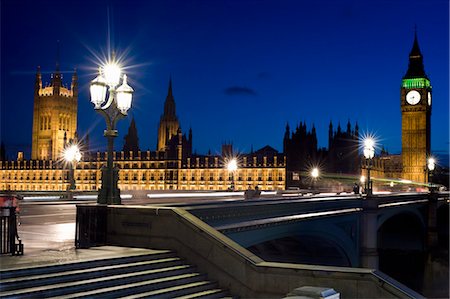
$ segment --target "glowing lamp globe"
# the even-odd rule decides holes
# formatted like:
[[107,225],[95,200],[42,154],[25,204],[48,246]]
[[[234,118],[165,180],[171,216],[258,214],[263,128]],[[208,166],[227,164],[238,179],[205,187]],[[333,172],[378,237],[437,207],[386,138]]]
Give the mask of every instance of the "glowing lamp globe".
[[118,64],[114,63],[115,62],[111,62],[103,66],[103,73],[107,84],[112,88],[113,88],[119,84],[121,76],[121,69]]
[[367,159],[372,159],[374,156],[374,149],[372,148],[364,148],[363,153],[364,153],[364,157]]
[[317,178],[319,176],[319,172],[318,168],[314,168],[313,170],[312,168],[311,175],[313,178]]
[[92,82],[91,80],[90,86],[91,102],[94,104],[95,108],[100,108],[101,104],[105,101],[107,89],[107,84],[105,79],[100,73]]
[[132,87],[130,87],[127,83],[127,77],[125,74],[123,77],[123,82],[121,86],[116,90],[117,96],[117,106],[120,111],[124,114],[126,114],[128,110],[131,106],[132,99],[132,95],[134,91]]
[[365,158],[367,159],[371,159],[374,157],[375,151],[374,147],[375,143],[373,139],[371,138],[366,138],[364,141],[364,146],[363,153]]
[[371,148],[373,148],[375,144],[374,140],[371,138],[366,138],[364,141],[364,147]]

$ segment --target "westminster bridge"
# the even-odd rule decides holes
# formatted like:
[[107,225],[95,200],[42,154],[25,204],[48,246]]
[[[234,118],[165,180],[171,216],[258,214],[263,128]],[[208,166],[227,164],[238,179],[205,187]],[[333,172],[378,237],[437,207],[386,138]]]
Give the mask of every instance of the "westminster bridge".
[[77,220],[76,243],[78,248],[85,248],[104,244],[150,248],[166,248],[177,251],[181,256],[192,262],[214,279],[221,282],[234,293],[252,297],[276,293],[285,294],[296,285],[314,285],[332,287],[344,294],[353,297],[379,296],[384,297],[415,297],[419,294],[378,271],[390,268],[392,253],[401,250],[411,254],[419,254],[422,259],[440,244],[448,244],[448,193],[405,193],[377,195],[369,197],[356,195],[325,195],[286,197],[277,197],[240,201],[225,201],[208,203],[141,206],[131,206],[77,205]]

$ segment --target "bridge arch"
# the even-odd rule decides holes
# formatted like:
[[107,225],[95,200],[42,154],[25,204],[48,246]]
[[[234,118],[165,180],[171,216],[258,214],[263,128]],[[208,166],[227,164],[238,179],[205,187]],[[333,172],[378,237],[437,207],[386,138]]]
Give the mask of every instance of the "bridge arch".
[[235,238],[231,235],[228,236],[254,253],[260,249],[274,244],[274,242],[283,243],[285,247],[292,246],[292,248],[286,248],[286,250],[294,249],[307,252],[321,252],[326,251],[329,256],[329,265],[355,267],[359,266],[359,260],[357,252],[357,235],[355,231],[351,237],[339,227],[333,224],[329,226],[320,225],[316,225],[312,222],[308,223],[302,223],[292,224],[282,228],[272,227],[258,230],[248,234],[240,234],[235,236]]
[[379,269],[383,272],[404,284],[410,286],[414,286],[414,290],[421,290],[424,277],[426,256],[426,241],[427,227],[424,222],[424,217],[419,213],[408,210],[392,214],[384,221],[380,221],[380,226],[377,232],[377,242],[379,261]]
[[411,216],[416,218],[420,223],[423,229],[427,228],[426,227],[426,219],[424,219],[424,217],[417,208],[413,207],[406,207],[402,209],[388,209],[384,211],[378,216],[377,227],[377,231],[379,231],[381,227],[385,224],[385,222],[401,214],[406,214],[411,215]]

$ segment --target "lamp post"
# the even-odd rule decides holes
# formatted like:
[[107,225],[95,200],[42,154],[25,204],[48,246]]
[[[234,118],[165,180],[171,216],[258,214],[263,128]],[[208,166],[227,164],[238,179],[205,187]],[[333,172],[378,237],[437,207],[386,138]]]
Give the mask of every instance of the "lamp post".
[[233,192],[234,191],[235,185],[234,178],[234,174],[238,168],[237,161],[234,157],[233,159],[229,160],[227,164],[227,169],[228,171],[231,176],[231,184],[230,188]]
[[[107,166],[102,168],[102,186],[99,192],[97,202],[100,204],[121,204],[120,191],[118,188],[118,168],[113,166],[113,160],[114,138],[118,136],[118,132],[116,128],[116,124],[118,120],[126,116],[128,110],[131,106],[133,89],[127,83],[127,75],[123,75],[120,67],[115,61],[111,61],[99,69],[99,74],[90,84],[91,101],[94,105],[94,109],[103,116],[106,122],[106,129],[103,134],[107,139],[108,143],[107,156]],[[106,94],[109,89],[109,95],[106,101]],[[118,86],[121,80],[122,77],[122,85]]]
[[434,171],[436,163],[435,159],[433,157],[429,157],[427,161],[428,176],[429,188],[432,193],[434,190],[432,182],[433,171]]
[[79,145],[73,144],[64,149],[63,156],[65,160],[69,163],[70,167],[69,176],[69,180],[70,184],[69,187],[69,191],[71,190],[75,190],[76,188],[75,182],[74,171],[76,169],[76,165],[81,159],[81,153],[78,146]]
[[368,195],[372,195],[372,182],[370,176],[371,162],[374,156],[375,152],[375,147],[374,149],[375,144],[374,140],[371,138],[365,138],[364,143],[363,154],[366,160],[367,172],[367,183],[366,194]]
[[317,179],[319,176],[319,170],[318,168],[314,168],[311,170],[312,184],[313,194],[315,191],[315,186]]

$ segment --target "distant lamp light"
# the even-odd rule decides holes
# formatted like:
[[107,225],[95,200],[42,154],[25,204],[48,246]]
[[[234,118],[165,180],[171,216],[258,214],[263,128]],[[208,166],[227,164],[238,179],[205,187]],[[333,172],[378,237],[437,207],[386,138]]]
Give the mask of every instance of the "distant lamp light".
[[74,162],[79,162],[81,159],[81,153],[78,146],[75,144],[66,148],[63,153],[63,156],[66,161],[69,162],[73,163]]
[[391,181],[390,183],[390,187],[394,187],[394,182]]
[[375,149],[374,150],[375,143],[373,139],[369,137],[364,140],[364,144],[363,153],[365,158],[367,159],[371,159],[374,157]]
[[238,164],[236,158],[233,158],[229,160],[227,164],[227,169],[230,174],[231,178],[231,183],[230,190],[233,191],[234,191],[235,187],[234,176],[234,174],[238,168]]
[[428,164],[427,164],[429,172],[430,171],[434,171],[436,163],[436,162],[434,158],[430,157],[428,160]]
[[375,142],[373,138],[369,137],[368,137],[364,139],[363,144],[364,145],[363,150],[363,154],[367,162],[367,181],[366,194],[368,195],[372,195],[372,182],[370,177],[371,161],[374,157],[375,153]]
[[431,192],[435,192],[435,186],[433,186],[432,180],[434,169],[435,171],[436,161],[433,157],[429,157],[427,161],[428,175],[428,181],[430,185],[429,186]]
[[64,149],[63,153],[63,157],[69,164],[70,162],[69,179],[69,190],[75,190],[76,188],[75,182],[74,171],[76,167],[76,165],[81,159],[81,153],[79,148],[77,144],[72,144]]
[[234,158],[230,160],[227,165],[227,168],[229,172],[233,172],[237,170],[238,166],[237,164],[237,160]]
[[313,194],[317,193],[316,188],[316,182],[319,176],[319,169],[316,167],[314,167],[311,171],[310,176],[311,174],[312,180],[312,190]]
[[366,178],[363,174],[360,178],[360,182],[363,183],[367,182],[366,181]]

